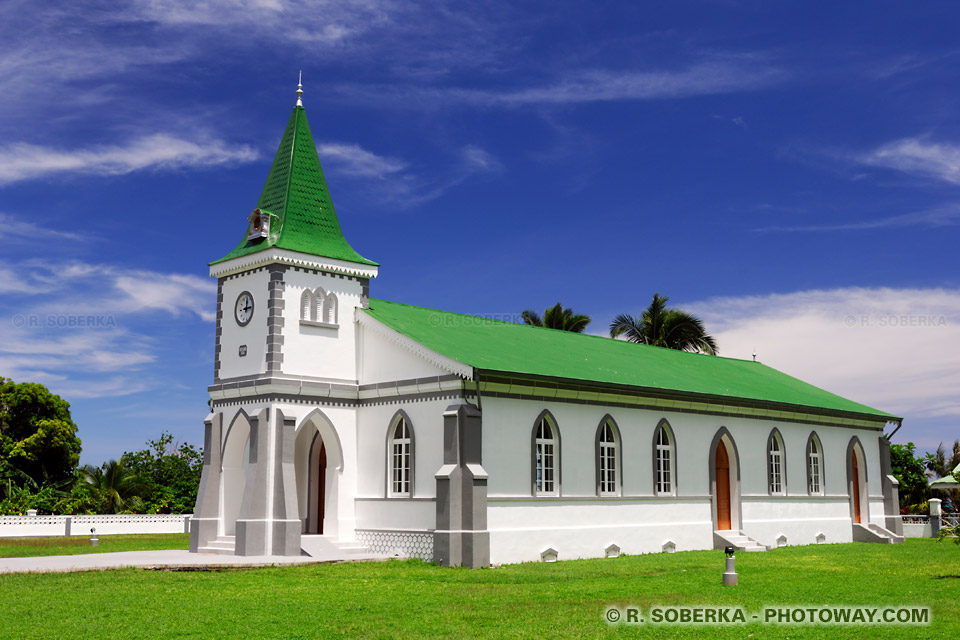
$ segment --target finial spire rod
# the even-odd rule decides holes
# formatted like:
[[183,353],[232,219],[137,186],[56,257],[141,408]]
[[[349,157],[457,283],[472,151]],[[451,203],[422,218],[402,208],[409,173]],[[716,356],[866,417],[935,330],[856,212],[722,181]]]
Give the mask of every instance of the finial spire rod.
[[298,83],[298,88],[296,92],[297,98],[296,106],[303,106],[302,101],[303,90],[302,89],[302,69],[299,74]]

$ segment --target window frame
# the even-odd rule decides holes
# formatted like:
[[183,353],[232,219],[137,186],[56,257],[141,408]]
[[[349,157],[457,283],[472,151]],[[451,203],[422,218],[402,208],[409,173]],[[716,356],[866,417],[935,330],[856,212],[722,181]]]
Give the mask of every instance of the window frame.
[[[809,495],[818,496],[825,495],[824,452],[822,444],[817,433],[813,431],[808,438],[807,446],[805,450],[807,475],[807,489]],[[813,470],[814,452],[814,448],[816,451],[817,469]],[[815,490],[813,484],[816,479],[817,485]]]
[[[599,423],[595,436],[596,493],[600,497],[619,497],[622,492],[621,435],[616,422],[610,415],[606,415]],[[605,440],[608,430],[611,440]]]
[[[651,455],[652,455],[653,492],[654,496],[677,496],[677,480],[676,465],[677,461],[676,448],[676,439],[674,431],[668,420],[664,418],[658,422],[653,434]],[[665,489],[662,482],[663,475],[662,471],[661,460],[666,460],[667,487]],[[665,436],[667,441],[666,445],[660,444],[661,436]]]
[[[403,499],[413,498],[415,494],[415,438],[413,426],[411,420],[403,410],[397,412],[391,420],[387,431],[386,454],[386,496],[390,498]],[[407,476],[398,481],[406,484],[406,491],[397,490],[397,473],[398,469]],[[397,446],[406,447],[406,452],[399,452],[400,459],[406,458],[406,466],[397,467],[398,456]],[[397,438],[397,430],[403,425],[406,437]]]
[[[768,437],[766,444],[767,476],[767,486],[768,494],[772,496],[787,496],[786,450],[784,441],[778,429],[774,428]],[[773,449],[776,443],[777,448]]]
[[[536,497],[559,497],[561,493],[561,441],[560,432],[557,422],[550,412],[545,410],[537,418],[534,422],[531,437],[531,494]],[[539,437],[542,424],[546,426],[550,431],[551,438]],[[547,469],[551,470],[549,482],[552,482],[552,487],[548,490],[541,488],[548,482],[544,479]],[[549,468],[541,464],[541,457],[545,459],[549,455],[552,464]],[[547,447],[551,447],[550,452],[546,452]]]

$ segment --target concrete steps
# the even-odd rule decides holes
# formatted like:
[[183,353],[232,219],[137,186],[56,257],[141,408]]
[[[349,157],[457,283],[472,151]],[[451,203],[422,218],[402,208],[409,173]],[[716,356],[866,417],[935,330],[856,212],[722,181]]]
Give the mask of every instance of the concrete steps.
[[366,556],[371,554],[371,550],[355,542],[342,542],[336,541],[331,537],[320,535],[301,535],[301,555],[319,559],[340,559],[345,556]]
[[207,545],[198,549],[198,553],[210,553],[224,555],[235,555],[235,536],[219,536],[214,540],[210,541]]
[[727,546],[734,546],[738,551],[753,552],[763,552],[769,550],[769,547],[762,545],[753,539],[746,535],[741,531],[734,531],[714,531],[714,538],[715,548],[723,549]]
[[890,531],[878,525],[871,523],[865,524],[853,523],[853,540],[859,542],[865,542],[886,543],[890,544],[903,542],[905,538]]

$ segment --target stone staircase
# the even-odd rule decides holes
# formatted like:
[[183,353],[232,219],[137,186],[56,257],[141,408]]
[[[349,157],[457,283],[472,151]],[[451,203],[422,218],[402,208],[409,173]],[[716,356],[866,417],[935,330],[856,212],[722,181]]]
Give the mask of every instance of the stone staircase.
[[727,546],[734,546],[738,551],[753,552],[760,552],[769,550],[769,547],[762,545],[755,540],[746,535],[741,531],[720,531],[714,531],[714,548],[723,549]]
[[878,525],[871,523],[865,524],[853,523],[853,540],[857,542],[896,543],[904,542],[905,537],[894,533]]
[[216,539],[211,541],[205,546],[198,548],[198,553],[202,553],[226,555],[235,555],[235,536],[218,536]]
[[344,542],[336,541],[331,537],[320,535],[301,535],[301,555],[307,556],[318,559],[338,560],[355,556],[371,556],[371,550],[356,542]]

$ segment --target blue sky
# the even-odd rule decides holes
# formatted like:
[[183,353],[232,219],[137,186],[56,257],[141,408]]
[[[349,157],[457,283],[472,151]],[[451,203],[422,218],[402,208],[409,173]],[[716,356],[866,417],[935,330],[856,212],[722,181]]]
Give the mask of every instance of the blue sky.
[[84,445],[83,462],[100,463],[168,430],[181,439],[199,443],[212,371],[215,289],[205,264],[227,253],[242,236],[292,107],[298,71],[303,70],[304,102],[341,223],[354,248],[382,265],[373,296],[462,312],[510,317],[560,301],[594,318],[589,331],[602,334],[617,312],[638,313],[656,290],[704,318],[725,356],[757,358],[790,374],[906,418],[897,439],[928,449],[960,437],[960,277],[957,247],[960,228],[960,8],[953,2],[795,3],[738,2],[550,3],[243,0],[36,3],[10,0],[0,5],[0,303],[0,375],[45,383],[70,401]]

